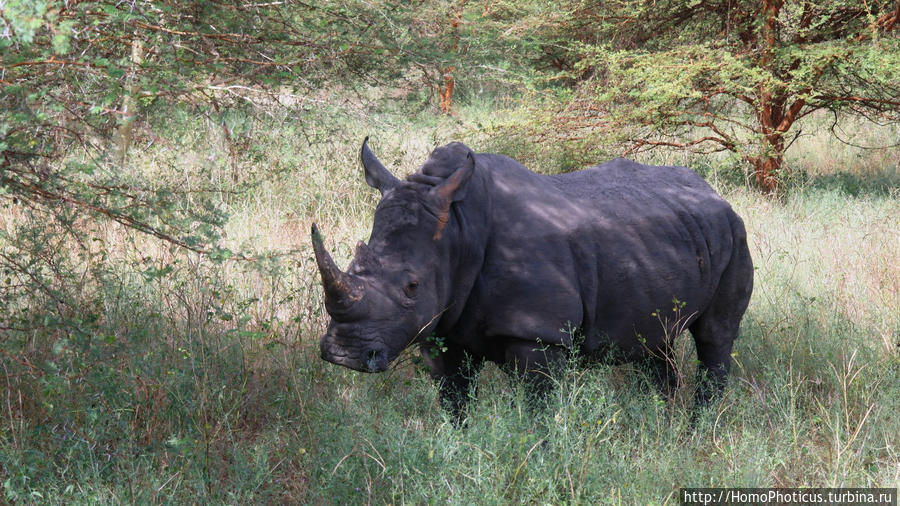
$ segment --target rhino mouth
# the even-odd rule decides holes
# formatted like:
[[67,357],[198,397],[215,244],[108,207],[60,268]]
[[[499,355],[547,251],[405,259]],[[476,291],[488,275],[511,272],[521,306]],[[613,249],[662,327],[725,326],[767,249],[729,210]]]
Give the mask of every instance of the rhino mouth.
[[371,373],[376,373],[386,371],[389,367],[391,361],[386,351],[378,348],[373,348],[365,351],[360,355],[343,354],[330,347],[323,345],[321,348],[321,358],[328,362],[355,370],[360,372]]

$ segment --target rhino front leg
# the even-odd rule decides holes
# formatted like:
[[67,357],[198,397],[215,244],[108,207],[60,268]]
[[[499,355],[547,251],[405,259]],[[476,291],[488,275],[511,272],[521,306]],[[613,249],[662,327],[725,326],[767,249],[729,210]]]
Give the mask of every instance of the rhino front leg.
[[508,340],[505,349],[505,369],[522,380],[525,386],[529,404],[533,410],[539,410],[546,406],[548,398],[554,387],[554,375],[562,369],[566,362],[566,350],[560,346],[546,344],[512,338]]
[[472,391],[472,386],[484,362],[483,358],[473,356],[460,347],[449,343],[439,346],[432,342],[420,343],[420,348],[423,358],[429,369],[429,374],[438,384],[441,403],[451,416],[454,424],[459,426],[465,418],[465,411],[470,395],[475,395]]

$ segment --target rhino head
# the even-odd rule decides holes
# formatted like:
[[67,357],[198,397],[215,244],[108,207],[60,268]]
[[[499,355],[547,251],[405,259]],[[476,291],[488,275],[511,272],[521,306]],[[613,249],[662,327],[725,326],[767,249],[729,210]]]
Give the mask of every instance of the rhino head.
[[[312,243],[324,290],[326,309],[331,319],[319,345],[323,360],[364,372],[385,371],[404,348],[431,333],[446,308],[452,288],[452,275],[449,271],[452,235],[445,233],[452,203],[464,198],[466,186],[474,171],[475,162],[472,151],[460,144],[437,149],[430,159],[432,175],[420,174],[411,176],[409,181],[401,181],[390,173],[367,146],[367,138],[361,149],[361,159],[367,183],[381,192],[382,197],[375,211],[373,229],[368,245],[361,240],[357,245],[354,257],[346,271],[340,270],[326,249],[316,225],[312,225]],[[453,151],[434,157],[441,149]]]

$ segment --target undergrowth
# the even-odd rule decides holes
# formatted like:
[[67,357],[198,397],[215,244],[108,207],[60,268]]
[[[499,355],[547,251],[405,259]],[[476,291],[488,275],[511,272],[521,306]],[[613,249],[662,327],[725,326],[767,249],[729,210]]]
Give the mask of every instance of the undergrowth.
[[[667,402],[654,393],[647,374],[635,365],[572,367],[562,373],[547,410],[533,414],[522,401],[521,387],[493,366],[486,367],[466,427],[456,429],[437,404],[436,391],[409,350],[387,374],[364,375],[320,361],[317,343],[327,321],[308,235],[311,222],[317,221],[340,266],[350,260],[352,243],[367,237],[378,194],[365,185],[355,157],[365,134],[380,157],[398,176],[413,171],[435,146],[461,138],[481,150],[504,114],[481,104],[465,108],[453,119],[435,119],[426,110],[411,118],[402,111],[329,108],[260,120],[234,113],[224,119],[247,145],[236,160],[217,126],[194,121],[186,111],[150,117],[151,136],[130,157],[134,177],[224,189],[218,203],[229,215],[220,244],[235,255],[205,256],[188,253],[115,225],[74,220],[66,226],[89,231],[92,241],[78,245],[64,227],[51,226],[22,204],[4,198],[2,251],[31,251],[20,273],[6,273],[5,307],[17,313],[0,331],[0,479],[7,502],[44,504],[283,503],[501,504],[514,503],[676,503],[679,486],[898,486],[900,478],[900,290],[897,167],[808,174],[778,199],[765,198],[720,175],[735,169],[722,161],[668,157],[662,162],[700,166],[746,220],[756,269],[755,292],[735,349],[733,374],[723,397],[692,425],[687,393]],[[695,367],[692,343],[685,335],[679,342],[679,363],[686,372]],[[808,151],[794,162],[802,168],[815,163]]]

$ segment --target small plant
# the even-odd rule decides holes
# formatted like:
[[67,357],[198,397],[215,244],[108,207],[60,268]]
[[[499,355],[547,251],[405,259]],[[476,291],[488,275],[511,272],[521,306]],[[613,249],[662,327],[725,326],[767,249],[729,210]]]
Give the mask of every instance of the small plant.
[[432,334],[426,338],[426,342],[430,345],[429,350],[429,355],[433,358],[438,358],[440,354],[445,353],[448,349],[445,343],[445,338],[440,336],[436,336],[435,334]]

